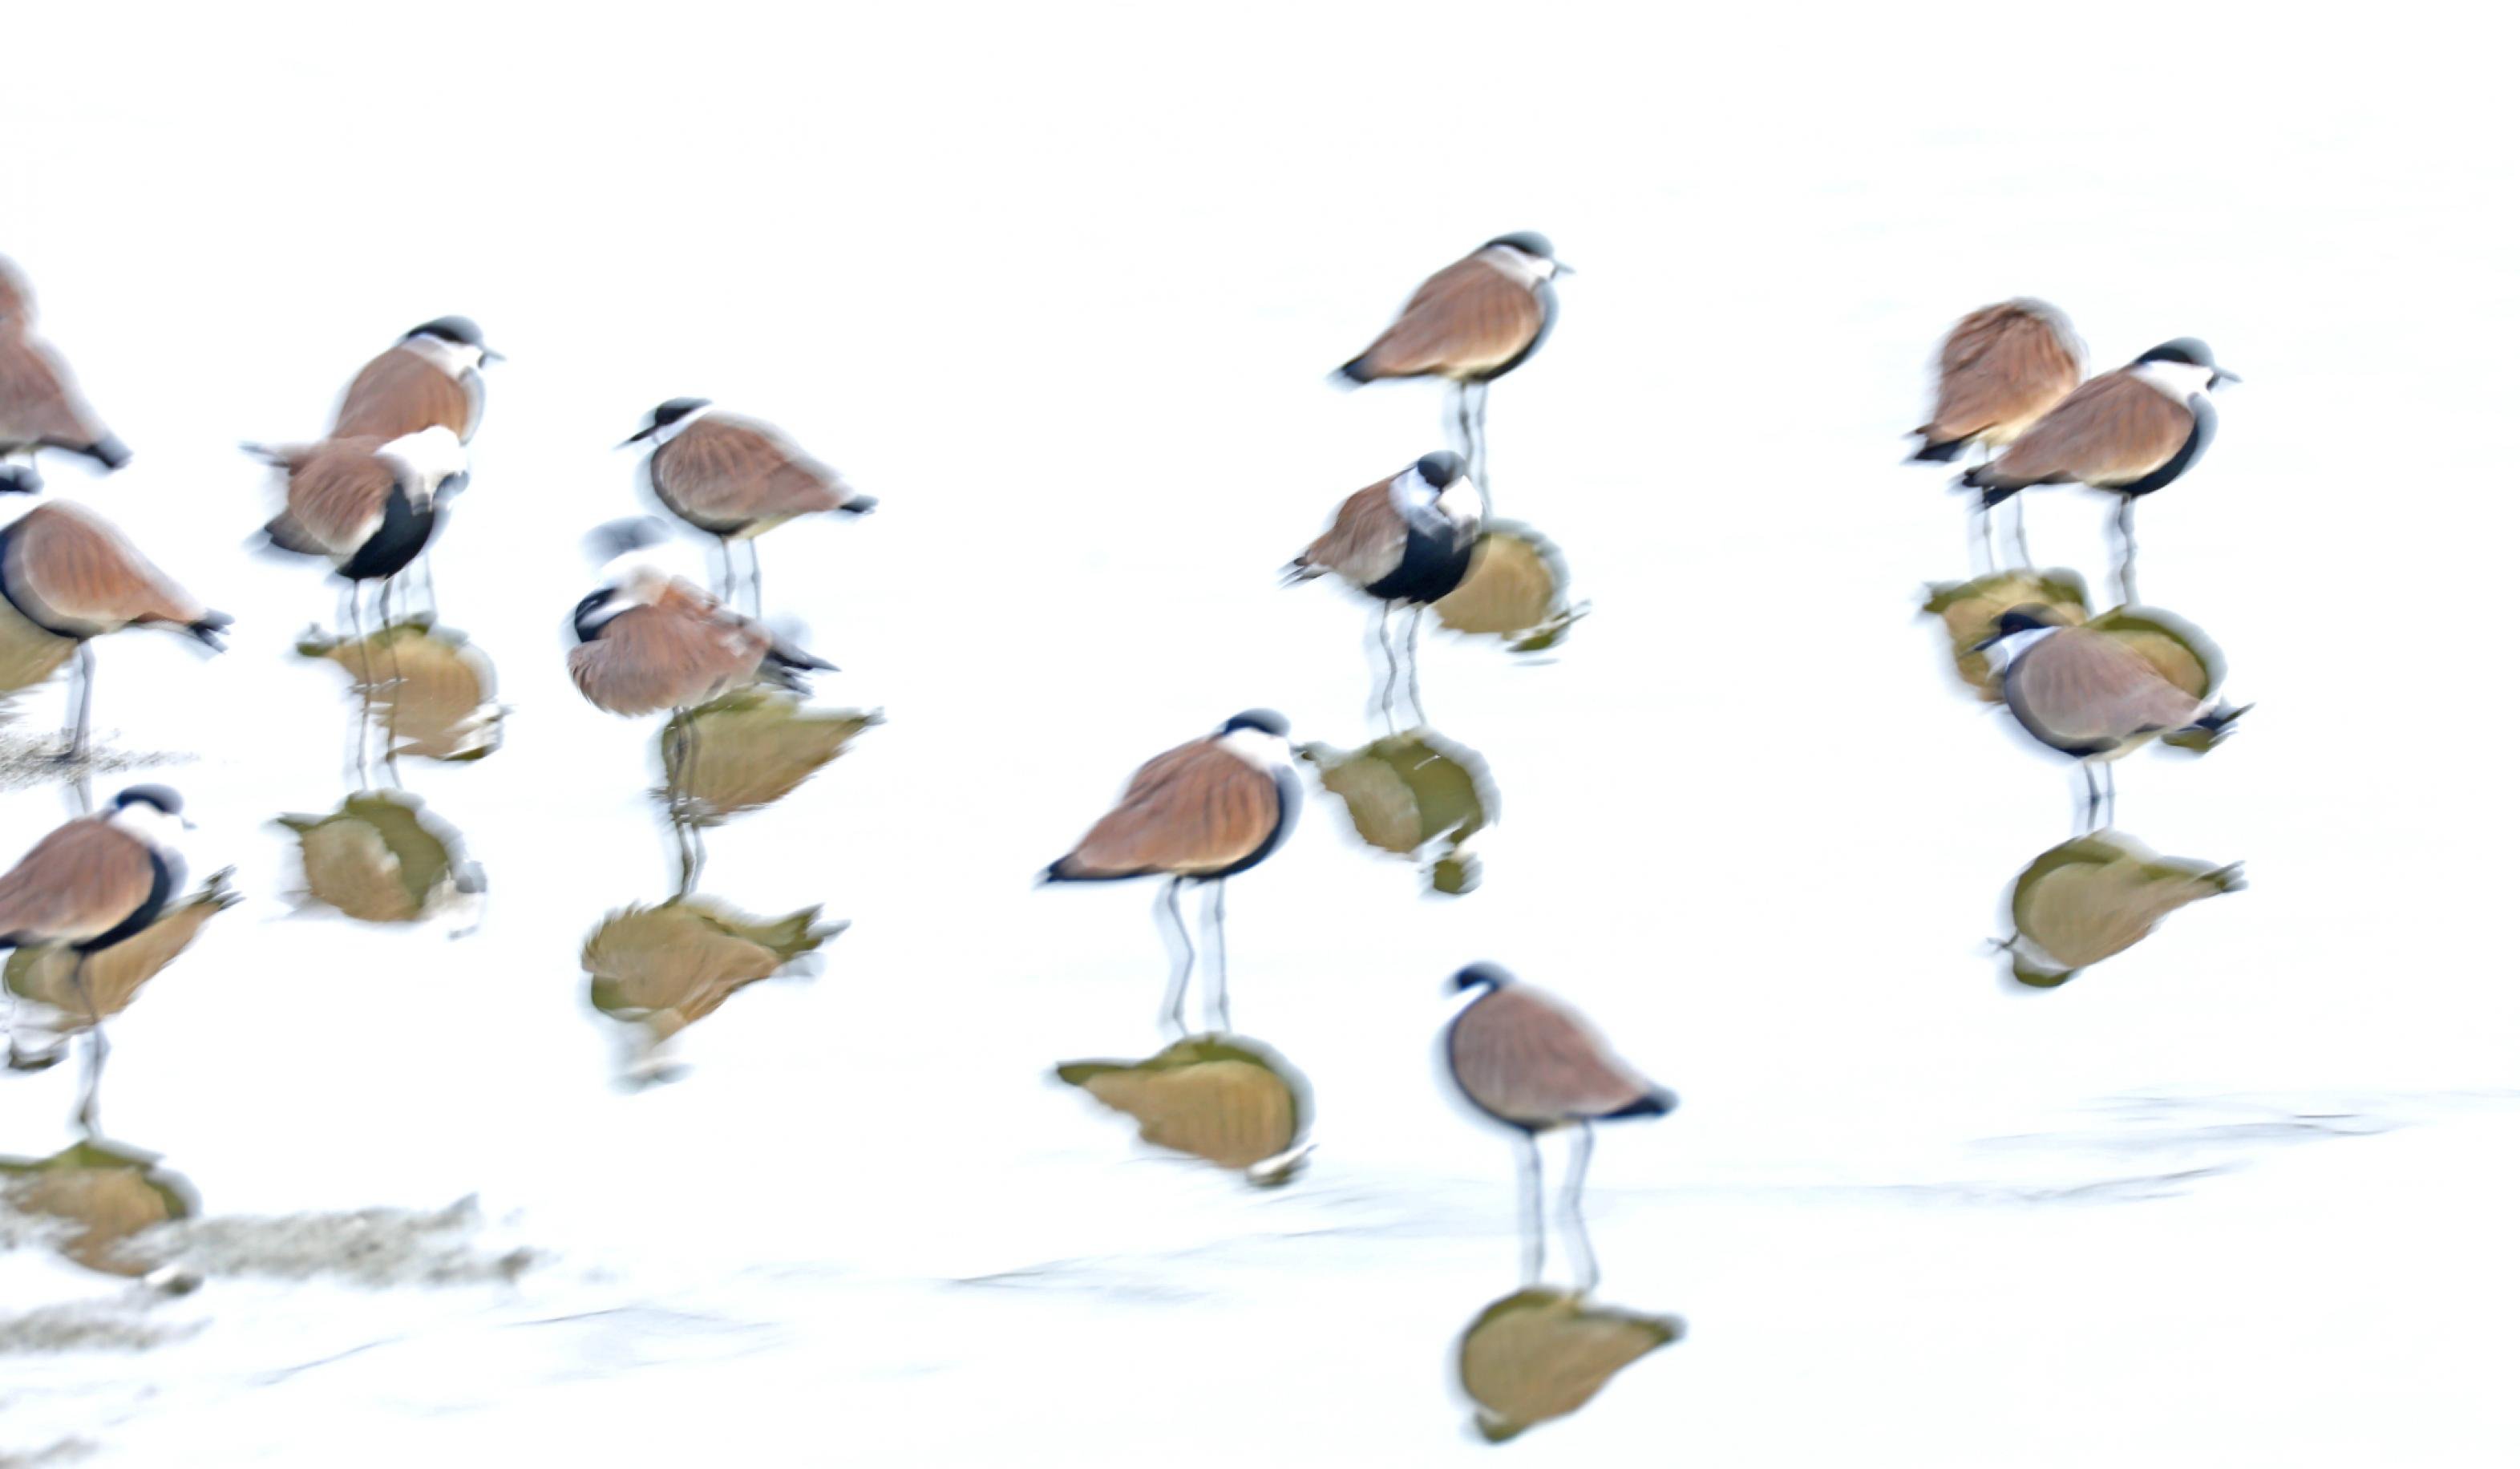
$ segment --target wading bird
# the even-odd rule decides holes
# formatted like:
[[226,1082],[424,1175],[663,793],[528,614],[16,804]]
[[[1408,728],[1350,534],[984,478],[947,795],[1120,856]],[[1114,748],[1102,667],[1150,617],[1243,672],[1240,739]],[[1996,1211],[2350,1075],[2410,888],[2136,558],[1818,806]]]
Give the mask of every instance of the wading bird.
[[484,345],[479,327],[467,317],[447,316],[425,323],[405,334],[398,343],[365,364],[345,390],[329,436],[395,439],[440,425],[468,444],[477,430],[485,400],[481,365],[504,359]]
[[1575,273],[1555,260],[1550,241],[1535,232],[1500,236],[1419,285],[1396,320],[1366,350],[1337,370],[1332,378],[1358,384],[1388,378],[1439,377],[1452,382],[1452,407],[1473,478],[1488,483],[1485,433],[1487,383],[1519,366],[1544,340],[1554,322],[1557,306],[1552,278]]
[[[130,453],[95,417],[73,386],[69,374],[51,348],[33,335],[31,295],[10,263],[0,258],[0,492],[34,493],[43,486],[34,459],[41,450],[65,451],[89,458],[109,472],[122,467]],[[22,456],[23,464],[7,462]]]
[[1149,876],[1164,878],[1157,906],[1158,929],[1169,914],[1169,933],[1179,937],[1183,957],[1170,974],[1161,1019],[1181,1035],[1189,1034],[1183,1007],[1197,953],[1180,914],[1179,892],[1185,883],[1206,884],[1215,945],[1215,1020],[1219,1031],[1231,1032],[1226,982],[1224,879],[1251,868],[1275,851],[1292,828],[1301,805],[1301,789],[1293,773],[1287,722],[1275,711],[1260,709],[1234,715],[1214,733],[1160,754],[1138,769],[1117,805],[1095,824],[1071,852],[1049,865],[1038,879],[1044,883],[1122,880]]
[[1349,496],[1338,509],[1330,528],[1288,564],[1284,575],[1287,586],[1333,573],[1378,602],[1378,642],[1385,655],[1386,675],[1379,701],[1388,720],[1400,678],[1400,662],[1392,647],[1390,624],[1394,608],[1409,605],[1407,681],[1414,718],[1423,721],[1418,690],[1417,647],[1423,607],[1451,593],[1466,575],[1485,513],[1482,499],[1460,455],[1441,451],[1419,458],[1412,467]]
[[78,1124],[92,1135],[97,1130],[97,1089],[108,1046],[85,977],[89,956],[141,932],[156,920],[184,881],[184,866],[172,845],[174,828],[183,825],[181,797],[162,785],[133,786],[117,794],[109,813],[69,821],[39,841],[0,880],[0,949],[64,945],[75,953],[70,986],[89,1014],[88,1067],[77,1114]]
[[358,584],[387,581],[416,558],[434,536],[442,500],[461,491],[469,481],[467,459],[457,434],[440,424],[390,440],[365,436],[276,448],[247,444],[246,451],[282,471],[286,508],[263,528],[271,545],[286,552],[331,559],[336,574],[352,585],[354,619]]
[[224,650],[219,637],[232,619],[206,607],[164,575],[111,525],[74,503],[57,502],[40,505],[0,531],[0,596],[38,630],[76,643],[74,719],[66,733],[65,760],[77,760],[86,754],[94,670],[90,640],[136,625],[162,624],[187,633],[214,651]]
[[737,588],[733,544],[748,542],[752,612],[761,612],[757,537],[786,521],[803,515],[835,512],[858,515],[872,512],[878,502],[851,490],[832,469],[807,457],[782,431],[767,423],[716,412],[705,398],[677,398],[658,405],[641,429],[617,447],[652,440],[655,446],[642,466],[647,484],[665,510],[717,540],[726,569],[721,595],[732,603]]
[[[2218,736],[2249,707],[2202,701],[2172,682],[2138,652],[2104,633],[2056,623],[2048,607],[2029,603],[2006,610],[1978,649],[2003,652],[2002,685],[2006,705],[2024,730],[2041,742],[2079,761],[2086,780],[2085,829],[2101,826],[2102,790],[2098,770],[2159,735],[2194,729]],[[2105,784],[2109,825],[2114,822],[2114,770]]]
[[[2077,386],[2083,378],[2083,346],[2064,315],[2051,305],[2032,298],[2017,298],[1972,311],[1951,330],[1940,347],[1935,402],[1929,422],[1912,431],[1920,441],[1910,462],[1947,463],[1972,445],[1990,453],[2009,444]],[[1996,568],[1991,511],[1980,510],[1991,570]],[[2014,527],[2017,554],[2026,567],[2030,562],[2017,501]]]
[[2181,337],[2152,348],[2126,367],[2092,378],[2071,392],[1993,460],[1962,474],[1959,484],[1981,491],[1981,504],[1989,509],[2024,488],[2074,481],[2120,495],[2116,523],[2121,549],[2120,574],[2123,602],[2135,602],[2132,514],[2136,498],[2163,488],[2182,476],[2212,440],[2218,420],[2208,392],[2219,383],[2241,379],[2219,367],[2205,342]]
[[1477,1110],[1516,1134],[1526,1286],[1539,1283],[1545,1256],[1542,1168],[1537,1139],[1541,1133],[1566,1127],[1575,1130],[1560,1213],[1578,1268],[1578,1293],[1589,1291],[1599,1277],[1582,1220],[1581,1197],[1595,1121],[1666,1115],[1679,1103],[1673,1093],[1652,1084],[1619,1058],[1594,1029],[1564,1002],[1521,983],[1500,966],[1482,961],[1453,975],[1454,992],[1481,992],[1453,1018],[1442,1045],[1446,1066],[1462,1094]]
[[689,895],[703,857],[685,783],[697,751],[697,731],[690,710],[723,694],[759,682],[793,692],[804,690],[803,675],[834,666],[800,649],[698,588],[652,566],[640,566],[581,600],[572,616],[577,645],[567,654],[571,679],[588,701],[608,713],[631,717],[671,710],[666,800],[683,858],[682,894]]

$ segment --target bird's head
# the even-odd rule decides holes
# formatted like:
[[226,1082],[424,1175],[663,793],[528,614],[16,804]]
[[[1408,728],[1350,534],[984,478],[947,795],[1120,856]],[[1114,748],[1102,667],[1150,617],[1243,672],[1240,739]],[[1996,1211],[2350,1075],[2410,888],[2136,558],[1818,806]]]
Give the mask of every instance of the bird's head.
[[660,444],[669,441],[684,428],[703,415],[711,407],[711,400],[695,397],[679,397],[664,401],[655,407],[640,429],[616,447],[626,447],[652,438]]
[[1526,258],[1529,266],[1543,280],[1575,273],[1572,267],[1563,264],[1555,258],[1552,245],[1547,237],[1537,232],[1521,231],[1497,237],[1486,243],[1481,248],[1505,247],[1515,251]]
[[1456,994],[1475,989],[1501,989],[1514,982],[1514,977],[1500,965],[1486,961],[1478,961],[1468,965],[1456,972],[1449,981],[1449,989]]
[[2061,625],[2061,621],[2052,608],[2041,603],[2022,603],[2007,609],[1998,619],[1990,635],[1973,645],[1973,650],[1983,651],[2004,645],[2012,640],[2026,635],[2052,630]]
[[126,788],[114,795],[111,824],[155,844],[169,840],[175,831],[190,828],[192,824],[182,816],[184,802],[177,792],[165,785],[151,783]]
[[504,360],[502,354],[486,347],[478,325],[465,316],[445,316],[421,324],[403,334],[405,342],[425,337],[440,344],[469,365]]
[[[2239,376],[2222,369],[2217,363],[2209,346],[2197,337],[2180,337],[2154,346],[2139,356],[2133,365],[2136,369],[2158,364],[2182,378],[2197,378],[2197,386],[2210,389],[2226,381],[2240,382]],[[2194,370],[2188,373],[2179,373],[2181,369]]]

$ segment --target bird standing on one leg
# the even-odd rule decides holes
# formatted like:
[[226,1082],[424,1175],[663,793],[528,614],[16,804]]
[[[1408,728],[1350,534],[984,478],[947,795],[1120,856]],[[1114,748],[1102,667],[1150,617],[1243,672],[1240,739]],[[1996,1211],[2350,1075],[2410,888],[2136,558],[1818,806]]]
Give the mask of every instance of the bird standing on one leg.
[[[1978,309],[1958,322],[1944,339],[1939,352],[1935,402],[1929,422],[1912,431],[1920,441],[1910,462],[1947,463],[1972,444],[1990,453],[2010,443],[2076,387],[2083,376],[2084,347],[2061,311],[2044,302],[2025,296]],[[1992,507],[1981,507],[1991,569],[1999,569],[1994,562]],[[2016,503],[2016,546],[2026,568],[2030,561]]]
[[[6,259],[0,259],[0,492],[36,492],[43,485],[33,460],[41,450],[66,451],[89,458],[110,473],[128,462],[129,451],[100,423],[73,386],[68,370],[50,347],[32,334],[32,297]],[[7,463],[22,455],[24,464]]]
[[1072,851],[1044,868],[1040,882],[1114,881],[1151,875],[1164,878],[1158,905],[1159,927],[1166,913],[1183,945],[1183,960],[1170,974],[1161,1019],[1186,1037],[1185,1001],[1197,951],[1180,917],[1179,889],[1186,883],[1208,885],[1216,942],[1215,1003],[1217,1028],[1229,1031],[1223,925],[1223,881],[1263,862],[1284,841],[1301,807],[1301,788],[1293,773],[1286,721],[1272,710],[1248,710],[1230,719],[1213,734],[1162,753],[1137,770],[1116,807],[1097,823]]
[[[643,474],[653,495],[671,513],[719,540],[727,566],[726,601],[735,601],[734,542],[749,542],[792,517],[823,512],[869,513],[878,502],[851,490],[833,470],[806,456],[775,426],[715,412],[706,398],[679,398],[657,405],[643,427],[617,448],[652,439],[656,446],[643,463]],[[757,543],[751,545],[752,614],[761,614]]]
[[165,576],[112,526],[91,512],[66,501],[43,504],[0,530],[0,595],[36,628],[78,645],[74,674],[77,688],[62,758],[74,761],[86,755],[93,674],[91,640],[134,625],[162,624],[184,631],[214,651],[224,650],[220,637],[232,619],[206,607]]
[[[1483,498],[1458,454],[1439,452],[1421,457],[1412,467],[1349,496],[1337,509],[1331,527],[1286,566],[1287,586],[1332,573],[1379,602],[1377,611],[1387,651],[1389,619],[1395,606],[1412,606],[1408,646],[1413,717],[1422,723],[1423,709],[1415,708],[1417,640],[1422,607],[1453,592],[1466,575],[1484,517]],[[1388,720],[1401,674],[1396,657],[1386,680],[1380,703]]]
[[[1332,378],[1359,384],[1388,378],[1440,377],[1452,382],[1452,406],[1472,478],[1488,484],[1485,434],[1486,384],[1520,365],[1547,337],[1558,311],[1552,279],[1575,272],[1555,260],[1552,244],[1538,233],[1521,232],[1499,237],[1422,283],[1404,307],[1398,319],[1362,353],[1338,369]],[[1477,391],[1474,417],[1470,392]]]
[[1444,1036],[1443,1052],[1448,1071],[1466,1099],[1484,1115],[1516,1132],[1523,1210],[1525,1285],[1538,1284],[1545,1260],[1543,1186],[1537,1137],[1543,1132],[1571,1127],[1576,1135],[1560,1211],[1571,1256],[1579,1257],[1577,1292],[1588,1292],[1599,1276],[1582,1222],[1581,1197],[1594,1122],[1664,1115],[1678,1105],[1677,1097],[1629,1067],[1586,1021],[1562,1001],[1518,982],[1498,964],[1474,963],[1453,975],[1453,990],[1483,992],[1457,1014]]
[[184,865],[172,845],[174,828],[183,825],[181,797],[160,785],[140,785],[119,792],[109,813],[72,820],[43,838],[0,879],[0,948],[30,948],[58,943],[75,952],[71,988],[88,1009],[88,1068],[75,1120],[90,1135],[98,1132],[97,1093],[108,1044],[84,976],[89,956],[141,932],[157,919],[184,881]]

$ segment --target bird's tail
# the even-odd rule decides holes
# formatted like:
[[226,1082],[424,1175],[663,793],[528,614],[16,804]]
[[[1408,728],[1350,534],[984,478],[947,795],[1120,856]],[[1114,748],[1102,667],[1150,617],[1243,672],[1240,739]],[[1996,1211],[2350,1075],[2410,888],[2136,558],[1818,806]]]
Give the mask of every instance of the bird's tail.
[[2198,716],[2188,728],[2202,732],[2217,741],[2224,736],[2231,725],[2253,708],[2254,704],[2234,708],[2226,703],[2218,703],[2216,708]]
[[1310,561],[1308,553],[1295,557],[1281,569],[1281,586],[1292,587],[1319,577],[1326,574],[1328,568]]
[[1660,1116],[1673,1111],[1679,1104],[1679,1098],[1669,1090],[1656,1087],[1635,1100],[1615,1110],[1602,1114],[1603,1119]]
[[1370,352],[1349,361],[1333,371],[1328,378],[1333,385],[1343,387],[1361,385],[1375,380],[1377,376],[1369,364]]
[[836,508],[840,512],[856,515],[861,515],[873,512],[878,507],[879,502],[877,497],[860,494],[855,494]]
[[1914,435],[1922,441],[1909,459],[1909,463],[1950,463],[1971,440],[1966,436],[1935,442],[1929,426],[1913,430]]
[[185,625],[185,631],[214,651],[225,651],[225,644],[220,640],[233,621],[229,614],[210,609],[195,620]]
[[39,474],[31,465],[0,465],[0,494],[14,493],[34,494],[40,492],[43,483]]
[[313,539],[293,518],[284,512],[267,523],[263,529],[264,534],[271,546],[285,552],[307,556],[328,555],[327,550]]
[[837,671],[836,665],[808,653],[790,644],[774,641],[766,652],[757,672],[763,681],[785,691],[802,693],[809,690],[806,674],[816,671]]
[[110,472],[120,468],[131,459],[130,451],[112,434],[105,433],[79,451],[95,461]]

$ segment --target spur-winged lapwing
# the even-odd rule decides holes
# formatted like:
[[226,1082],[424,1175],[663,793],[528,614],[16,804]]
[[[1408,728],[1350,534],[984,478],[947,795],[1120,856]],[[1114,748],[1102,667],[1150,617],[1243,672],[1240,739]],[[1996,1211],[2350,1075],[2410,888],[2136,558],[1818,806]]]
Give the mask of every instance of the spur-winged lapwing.
[[1388,720],[1400,679],[1400,663],[1391,643],[1390,622],[1395,607],[1412,607],[1408,628],[1408,685],[1415,718],[1418,720],[1416,651],[1423,607],[1453,592],[1466,575],[1485,515],[1482,498],[1461,456],[1445,450],[1421,457],[1412,467],[1349,496],[1338,508],[1330,527],[1288,564],[1284,575],[1288,586],[1332,573],[1378,601],[1378,640],[1387,664],[1380,703]]
[[[36,492],[42,485],[33,458],[41,450],[65,451],[89,458],[109,472],[120,468],[129,459],[128,451],[99,421],[75,389],[68,370],[51,348],[32,334],[32,295],[5,258],[0,258],[0,492]],[[7,463],[23,455],[23,464]]]
[[[1978,309],[1960,320],[1944,338],[1939,353],[1934,406],[1928,422],[1912,431],[1920,441],[1910,462],[1947,463],[1972,445],[1989,454],[2011,442],[2082,381],[2084,347],[2061,311],[2045,302],[2024,296]],[[1980,506],[1977,516],[1992,570],[1996,568],[1992,511]],[[2017,554],[2025,566],[2030,562],[2017,501],[2014,527]]]
[[[715,411],[706,398],[676,398],[656,406],[645,425],[618,448],[652,440],[655,446],[642,465],[646,482],[665,510],[718,540],[727,574],[721,595],[733,601],[736,589],[733,544],[752,541],[787,520],[803,515],[837,512],[857,515],[872,512],[878,502],[851,490],[832,469],[809,458],[776,426]],[[761,614],[758,547],[750,546],[752,612]]]
[[1286,721],[1273,710],[1257,709],[1235,715],[1213,733],[1163,753],[1138,769],[1116,806],[1097,823],[1071,852],[1051,864],[1039,876],[1042,883],[1120,880],[1150,876],[1164,878],[1157,907],[1159,929],[1166,915],[1183,948],[1181,961],[1171,972],[1161,1018],[1179,1034],[1188,1035],[1183,1006],[1197,953],[1180,914],[1179,891],[1186,882],[1207,885],[1215,942],[1215,1021],[1219,1031],[1230,1031],[1224,938],[1224,880],[1250,868],[1275,852],[1291,830],[1301,806],[1301,788],[1294,775]]
[[467,317],[447,316],[425,323],[406,334],[397,344],[370,361],[351,381],[337,411],[330,436],[397,439],[434,425],[449,429],[468,444],[479,425],[484,400],[481,365],[503,359],[485,346],[479,327]]

